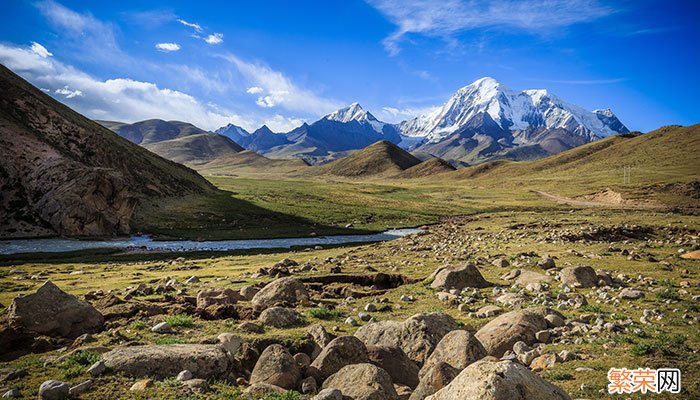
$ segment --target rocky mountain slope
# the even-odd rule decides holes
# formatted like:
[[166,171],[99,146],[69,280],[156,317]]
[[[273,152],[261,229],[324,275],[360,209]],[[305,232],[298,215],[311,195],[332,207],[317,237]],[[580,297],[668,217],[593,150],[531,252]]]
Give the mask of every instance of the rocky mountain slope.
[[0,237],[54,236],[106,236],[130,233],[131,220],[138,205],[144,199],[166,198],[214,191],[214,187],[192,170],[164,159],[120,137],[109,130],[62,105],[3,66],[0,70],[0,186],[2,193],[0,204]]
[[204,163],[222,157],[245,150],[230,138],[223,135],[206,131],[186,122],[151,119],[130,124],[108,121],[97,121],[102,125],[109,128],[123,137],[167,159],[190,166]]
[[492,78],[486,77],[460,89],[441,107],[432,112],[396,125],[403,136],[406,147],[452,160],[471,164],[496,159],[506,159],[523,160],[540,158],[572,148],[594,140],[628,131],[611,110],[597,110],[589,112],[578,106],[568,103],[545,90],[527,90],[520,92],[514,91]]

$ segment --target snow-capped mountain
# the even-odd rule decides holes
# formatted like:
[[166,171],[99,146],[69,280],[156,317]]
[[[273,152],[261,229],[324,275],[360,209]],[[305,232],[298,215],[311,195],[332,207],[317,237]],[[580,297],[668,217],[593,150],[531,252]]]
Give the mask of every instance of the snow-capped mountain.
[[[352,121],[356,121],[362,125],[369,125],[378,133],[383,134],[385,126],[391,126],[378,120],[370,113],[362,108],[358,102],[354,102],[348,107],[338,110],[323,117],[323,119],[345,123]],[[393,125],[390,130],[394,130]]]
[[530,130],[535,128],[552,129],[562,129],[590,140],[626,132],[627,129],[610,110],[598,110],[590,112],[578,106],[566,102],[545,90],[527,90],[519,92],[514,91],[492,78],[484,77],[460,89],[440,108],[431,113],[397,124],[402,135],[413,137],[423,137],[427,143],[436,143],[461,129],[468,121],[481,113],[485,113],[504,130],[514,132]]

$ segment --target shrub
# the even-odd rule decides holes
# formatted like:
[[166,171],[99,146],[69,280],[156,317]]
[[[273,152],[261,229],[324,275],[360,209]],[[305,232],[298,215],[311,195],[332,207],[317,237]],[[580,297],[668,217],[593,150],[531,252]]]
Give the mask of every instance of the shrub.
[[194,321],[192,316],[187,314],[176,314],[178,315],[168,316],[163,320],[168,323],[171,327],[190,327],[194,326]]
[[343,317],[343,313],[338,310],[333,310],[325,308],[312,308],[307,312],[313,317],[319,319],[325,320],[329,320]]

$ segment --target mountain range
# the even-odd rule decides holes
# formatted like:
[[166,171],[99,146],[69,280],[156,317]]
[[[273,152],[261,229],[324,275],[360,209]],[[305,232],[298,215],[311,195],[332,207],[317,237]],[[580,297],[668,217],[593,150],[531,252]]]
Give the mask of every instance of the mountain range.
[[384,123],[356,103],[327,115],[312,124],[305,124],[287,133],[274,133],[266,125],[252,133],[232,124],[217,130],[247,149],[274,158],[301,158],[312,164],[328,162],[381,140],[386,140],[412,152],[440,157],[456,165],[469,165],[496,159],[527,160],[545,157],[608,136],[629,131],[610,109],[590,111],[569,103],[545,90],[528,90],[516,92],[492,78],[485,77],[460,89],[445,103],[431,112],[397,124]]

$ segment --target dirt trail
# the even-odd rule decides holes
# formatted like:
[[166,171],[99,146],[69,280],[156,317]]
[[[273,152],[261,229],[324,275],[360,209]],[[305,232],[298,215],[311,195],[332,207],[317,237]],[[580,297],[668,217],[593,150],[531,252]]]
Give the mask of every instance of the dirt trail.
[[558,203],[588,207],[603,207],[629,209],[662,209],[666,207],[656,204],[634,203],[627,203],[607,202],[595,201],[577,198],[570,198],[543,191],[533,191],[548,199]]

